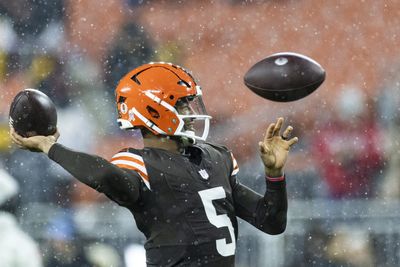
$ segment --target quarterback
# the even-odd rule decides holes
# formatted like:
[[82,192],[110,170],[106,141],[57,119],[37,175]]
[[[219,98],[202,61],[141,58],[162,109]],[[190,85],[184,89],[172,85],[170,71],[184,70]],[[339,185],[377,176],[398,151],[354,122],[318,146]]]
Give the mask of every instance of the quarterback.
[[10,128],[13,141],[21,148],[41,151],[68,171],[80,181],[106,195],[112,200],[131,211],[138,227],[146,237],[145,249],[148,266],[234,266],[238,228],[237,217],[242,218],[265,233],[274,235],[282,233],[286,228],[287,200],[283,169],[291,146],[297,142],[297,137],[290,138],[292,126],[282,129],[283,117],[268,126],[263,140],[259,143],[261,159],[265,167],[266,190],[264,195],[260,195],[240,183],[237,177],[239,167],[232,153],[226,147],[206,142],[211,117],[207,114],[202,99],[202,90],[190,73],[181,67],[168,63],[161,62],[145,64],[133,70],[121,79],[115,92],[119,126],[123,129],[140,129],[143,137],[144,149],[137,149],[129,147],[116,152],[110,161],[101,157],[71,150],[56,142],[60,133],[49,136],[38,136],[23,138]]

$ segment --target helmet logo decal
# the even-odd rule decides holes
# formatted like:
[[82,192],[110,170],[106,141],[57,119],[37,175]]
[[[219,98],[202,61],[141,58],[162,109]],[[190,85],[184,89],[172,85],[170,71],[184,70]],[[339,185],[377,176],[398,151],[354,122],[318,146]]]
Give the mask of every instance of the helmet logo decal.
[[127,107],[126,103],[121,103],[120,106],[120,110],[122,114],[126,114],[128,111],[128,105]]

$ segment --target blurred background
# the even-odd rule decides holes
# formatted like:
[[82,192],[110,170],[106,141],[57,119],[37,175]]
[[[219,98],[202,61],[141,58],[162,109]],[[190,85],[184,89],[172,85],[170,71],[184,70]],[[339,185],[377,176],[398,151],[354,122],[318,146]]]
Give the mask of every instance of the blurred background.
[[[279,236],[268,236],[240,221],[236,266],[364,266],[400,266],[400,86],[400,57],[398,51],[400,40],[400,1],[337,1],[283,0],[279,1],[201,0],[51,0],[0,0],[0,180],[7,176],[18,181],[18,190],[2,201],[0,192],[0,207],[15,215],[15,222],[37,248],[43,266],[97,266],[129,267],[143,265],[143,235],[137,230],[130,212],[111,203],[108,199],[78,182],[45,156],[20,150],[11,144],[8,135],[8,110],[13,97],[23,88],[37,88],[50,96],[57,105],[61,144],[108,158],[127,145],[138,148],[142,146],[140,136],[134,132],[123,132],[117,127],[113,92],[119,79],[127,72],[140,64],[152,61],[170,61],[190,69],[203,88],[205,103],[213,121],[209,140],[228,146],[233,151],[241,169],[239,176],[243,183],[262,193],[265,189],[262,165],[258,155],[258,142],[263,136],[266,125],[283,115],[294,128],[294,133],[300,140],[291,153],[286,169],[289,203],[289,220],[286,232]],[[259,98],[243,85],[243,74],[256,62],[271,54],[285,51],[302,53],[318,61],[327,71],[327,79],[319,89],[305,99],[288,103],[276,103]],[[6,209],[12,203],[16,209]]]

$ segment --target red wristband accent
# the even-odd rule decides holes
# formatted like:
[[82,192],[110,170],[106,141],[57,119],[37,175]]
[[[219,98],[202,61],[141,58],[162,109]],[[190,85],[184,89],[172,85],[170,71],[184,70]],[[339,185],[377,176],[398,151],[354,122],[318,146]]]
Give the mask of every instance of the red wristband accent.
[[285,180],[285,175],[283,175],[279,177],[270,177],[266,176],[266,178],[268,181],[275,182],[281,181]]

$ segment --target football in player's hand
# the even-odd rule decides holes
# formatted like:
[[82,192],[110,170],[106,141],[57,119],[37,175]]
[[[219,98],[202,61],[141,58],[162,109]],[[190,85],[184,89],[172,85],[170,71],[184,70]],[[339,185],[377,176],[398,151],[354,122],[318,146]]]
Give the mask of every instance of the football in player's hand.
[[51,99],[45,94],[35,89],[24,89],[15,96],[11,105],[9,114],[10,124],[19,135],[27,137],[38,135],[51,135],[56,132],[57,118],[57,114],[55,106]]
[[284,52],[274,54],[258,62],[248,70],[244,77],[244,82],[246,86],[259,96],[273,101],[286,102],[297,100],[307,96],[316,90],[325,80],[325,70],[314,60],[306,56],[296,53]]

